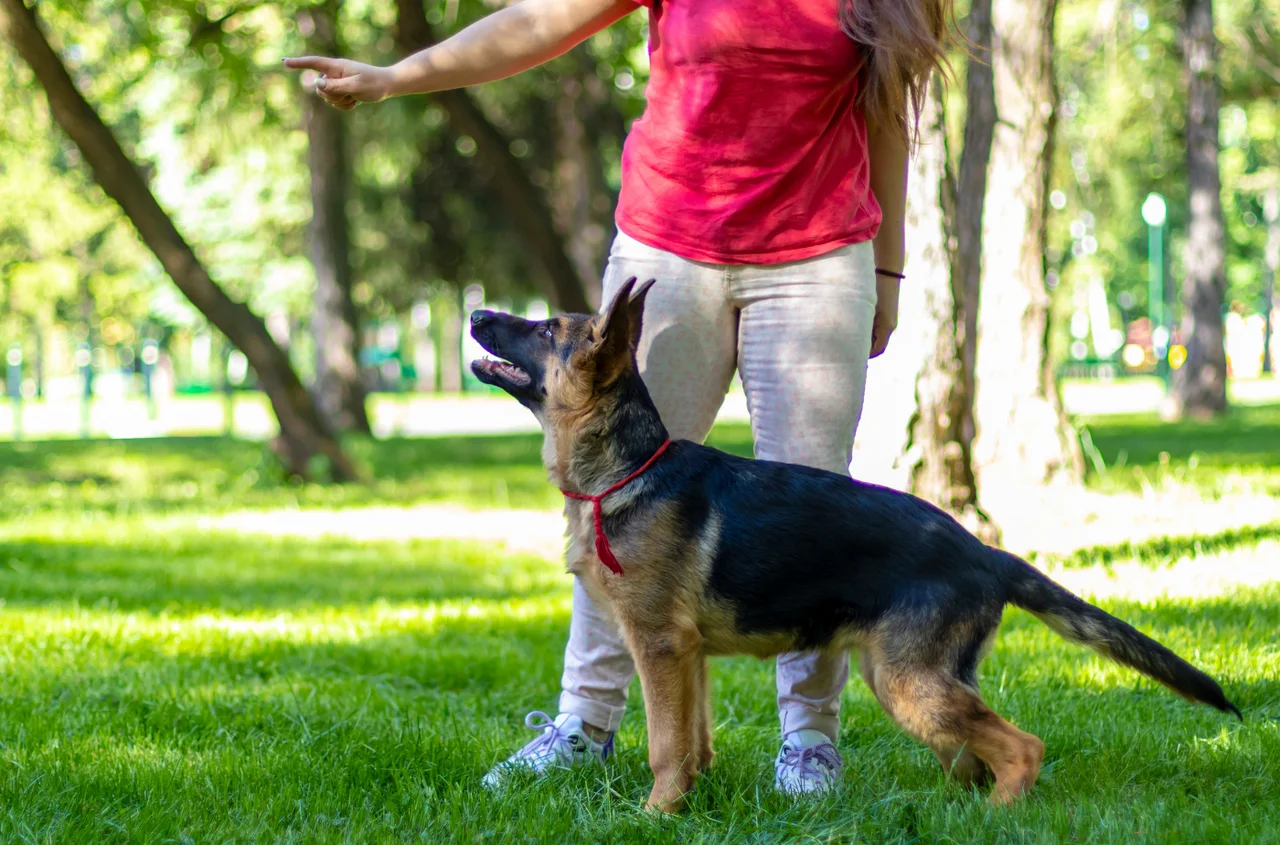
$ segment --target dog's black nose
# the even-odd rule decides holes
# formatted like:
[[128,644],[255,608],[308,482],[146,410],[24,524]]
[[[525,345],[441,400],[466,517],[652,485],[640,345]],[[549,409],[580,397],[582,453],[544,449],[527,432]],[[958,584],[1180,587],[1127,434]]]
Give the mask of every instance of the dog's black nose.
[[472,329],[479,328],[492,321],[495,315],[492,311],[484,310],[477,310],[472,312],[470,319]]

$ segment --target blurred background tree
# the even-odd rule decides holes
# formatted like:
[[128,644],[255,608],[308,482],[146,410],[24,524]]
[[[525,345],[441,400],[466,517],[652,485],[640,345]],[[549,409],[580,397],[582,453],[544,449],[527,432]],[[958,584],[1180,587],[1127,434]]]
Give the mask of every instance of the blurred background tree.
[[[1061,361],[1095,358],[1090,341],[1090,290],[1102,292],[1121,333],[1116,343],[1140,339],[1123,331],[1136,323],[1145,333],[1153,310],[1166,312],[1170,326],[1182,306],[1175,294],[1187,277],[1189,206],[1187,155],[1188,89],[1180,38],[1184,8],[1113,0],[1063,4],[1055,43],[1062,100],[1059,110],[1059,139],[1051,182],[1048,263],[1062,317],[1053,328],[1055,353]],[[1266,190],[1280,175],[1280,151],[1277,147],[1277,87],[1280,83],[1280,6],[1260,0],[1220,0],[1213,5],[1221,87],[1219,165],[1224,216],[1225,305],[1243,313],[1266,314],[1270,309],[1264,248],[1267,237],[1264,207]],[[1145,197],[1155,191],[1168,202],[1164,310],[1148,298],[1148,230],[1140,211]],[[1102,353],[1116,344],[1102,341]]]
[[[148,186],[146,178],[80,89],[89,85],[86,73],[78,85],[42,30],[38,15],[19,0],[4,0],[0,5],[0,32],[10,41],[30,68],[44,90],[51,116],[80,151],[101,189],[116,202],[173,281],[191,303],[237,347],[255,371],[275,413],[281,432],[273,443],[290,474],[302,476],[316,475],[315,461],[328,462],[323,474],[338,480],[354,480],[359,474],[324,422],[279,345],[268,333],[264,323],[242,302],[231,297],[211,276]],[[84,360],[76,362],[85,373],[85,396],[92,393],[92,375],[95,353],[103,347],[93,343],[96,320],[88,294],[81,295],[89,343],[84,344]]]
[[[541,69],[481,88],[396,100],[343,115],[313,107],[306,80],[281,70],[279,57],[319,50],[385,63],[445,37],[495,8],[478,0],[213,1],[209,0],[40,0],[35,6],[64,65],[140,169],[151,191],[223,291],[255,312],[332,429],[367,430],[362,392],[463,386],[462,318],[468,295],[515,308],[583,310],[598,305],[626,130],[643,108],[648,18],[642,10]],[[1060,375],[1150,373],[1191,353],[1186,291],[1222,288],[1213,328],[1271,313],[1275,286],[1266,260],[1268,192],[1280,186],[1276,93],[1280,88],[1280,9],[1262,0],[1220,0],[1213,8],[1218,57],[1221,109],[1209,109],[1219,131],[1222,273],[1199,274],[1189,258],[1188,83],[1183,9],[1121,0],[994,2],[985,13],[992,46],[989,67],[956,56],[957,81],[937,107],[946,154],[929,165],[942,187],[930,194],[947,210],[943,263],[921,263],[911,274],[944,272],[959,300],[919,311],[960,339],[951,385],[937,395],[956,406],[939,418],[962,455],[946,497],[973,504],[984,467],[1017,468],[1026,483],[1079,476],[1081,453],[1056,395]],[[237,376],[233,349],[175,289],[114,204],[95,189],[78,147],[56,128],[34,76],[12,49],[0,52],[0,332],[21,342],[43,392],[47,373],[67,374],[79,343],[88,345],[101,369],[136,370],[142,342],[159,341],[181,389],[266,386],[258,362]],[[1149,229],[1139,209],[1153,192],[1167,199],[1160,279],[1151,286]],[[981,21],[962,3],[962,28]],[[1225,380],[1226,354],[1212,364]]]
[[[366,406],[366,392],[360,369],[360,345],[358,315],[352,296],[353,274],[348,204],[351,191],[351,172],[347,114],[326,105],[316,97],[301,93],[303,118],[308,142],[308,165],[313,217],[308,232],[309,249],[315,278],[311,332],[316,354],[315,399],[321,413],[333,430],[371,433]],[[340,56],[344,49],[337,30],[342,5],[340,0],[332,0],[318,5],[302,7],[298,14],[298,27],[305,39],[307,53]]]

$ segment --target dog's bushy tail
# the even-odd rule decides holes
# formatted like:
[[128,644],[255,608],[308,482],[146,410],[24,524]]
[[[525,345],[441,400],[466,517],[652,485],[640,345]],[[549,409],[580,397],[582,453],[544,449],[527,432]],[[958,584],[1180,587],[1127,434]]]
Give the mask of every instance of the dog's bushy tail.
[[992,550],[1004,559],[1004,578],[1009,602],[1032,613],[1063,638],[1090,648],[1153,679],[1189,700],[1201,702],[1242,719],[1241,711],[1229,701],[1218,683],[1164,646],[1129,625],[1079,598],[1021,559],[1000,550]]

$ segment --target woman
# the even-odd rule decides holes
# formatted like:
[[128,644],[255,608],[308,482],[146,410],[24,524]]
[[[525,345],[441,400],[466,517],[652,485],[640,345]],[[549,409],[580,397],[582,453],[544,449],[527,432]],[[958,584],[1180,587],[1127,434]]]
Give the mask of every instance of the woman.
[[[604,278],[604,302],[630,276],[659,279],[648,298],[639,368],[673,438],[704,440],[737,368],[746,392],[757,456],[847,473],[862,400],[868,358],[882,353],[897,321],[898,288],[903,263],[907,149],[928,77],[943,62],[950,0],[523,0],[475,23],[451,38],[387,68],[319,56],[286,60],[287,67],[319,70],[318,94],[340,110],[394,96],[469,86],[512,75],[554,58],[643,5],[649,7],[651,72],[645,113],[634,125],[624,147],[615,239]],[[611,621],[576,583],[558,718],[531,713],[525,722],[541,734],[487,774],[485,784],[498,787],[510,772],[603,762],[610,754],[635,668]],[[820,792],[838,782],[842,761],[835,749],[840,693],[848,677],[848,654],[799,653],[777,659],[777,686],[783,744],[775,764],[776,788],[791,792]]]

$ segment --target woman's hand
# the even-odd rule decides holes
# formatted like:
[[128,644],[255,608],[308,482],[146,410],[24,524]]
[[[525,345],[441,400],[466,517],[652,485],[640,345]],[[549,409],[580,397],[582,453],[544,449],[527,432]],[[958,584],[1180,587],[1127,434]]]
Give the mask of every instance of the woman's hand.
[[895,278],[877,274],[877,302],[873,324],[872,344],[870,358],[878,357],[886,350],[890,337],[897,325],[900,281]]
[[309,69],[321,74],[315,85],[316,93],[329,104],[343,110],[350,110],[360,103],[377,103],[393,95],[392,85],[393,81],[390,69],[339,58],[309,56],[298,58],[286,58],[283,65],[291,69]]

